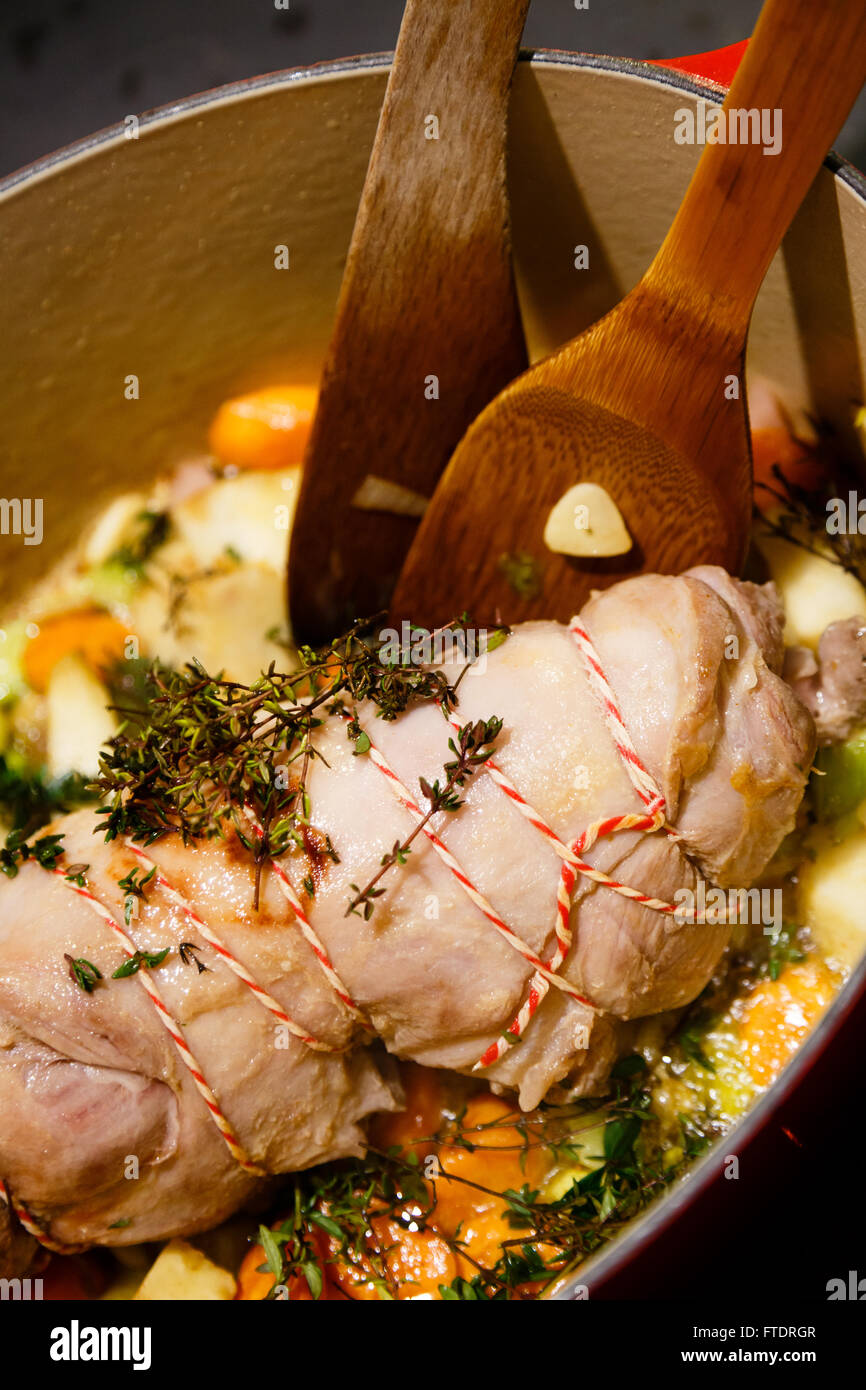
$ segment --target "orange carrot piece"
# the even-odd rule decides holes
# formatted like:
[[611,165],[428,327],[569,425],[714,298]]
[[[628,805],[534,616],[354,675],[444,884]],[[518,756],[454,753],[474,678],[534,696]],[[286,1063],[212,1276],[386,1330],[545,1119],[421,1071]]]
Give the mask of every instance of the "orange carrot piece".
[[265,388],[224,402],[217,412],[209,431],[209,444],[212,452],[221,463],[243,469],[273,470],[301,464],[319,397],[317,387],[283,384]]
[[803,962],[785,966],[775,981],[768,980],[760,984],[751,995],[746,1015],[740,1029],[748,1069],[755,1082],[763,1086],[771,1083],[802,1042],[833,997],[833,983],[827,970],[819,961],[807,960]]
[[38,634],[29,640],[23,654],[23,672],[30,686],[39,693],[44,693],[54,667],[65,657],[71,654],[79,654],[97,673],[113,661],[123,659],[128,630],[107,612],[93,607],[47,617],[38,624]]
[[371,1125],[370,1136],[372,1146],[384,1150],[399,1145],[405,1152],[416,1153],[420,1161],[435,1151],[435,1143],[420,1143],[436,1134],[442,1122],[443,1095],[441,1073],[412,1062],[402,1064],[400,1072],[406,1095],[405,1110],[395,1114],[383,1114],[376,1117]]

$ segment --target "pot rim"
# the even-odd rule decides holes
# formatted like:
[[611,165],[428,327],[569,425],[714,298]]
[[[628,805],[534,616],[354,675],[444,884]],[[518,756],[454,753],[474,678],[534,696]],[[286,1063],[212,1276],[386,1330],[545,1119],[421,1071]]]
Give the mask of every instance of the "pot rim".
[[[574,1301],[577,1289],[600,1287],[630,1262],[636,1251],[652,1243],[719,1177],[725,1162],[725,1153],[734,1147],[741,1153],[786,1101],[829,1046],[855,1008],[866,999],[866,955],[852,973],[813,1032],[774,1082],[740,1121],[725,1133],[692,1165],[678,1187],[670,1188],[597,1254],[585,1262],[552,1297],[555,1301]],[[249,94],[300,82],[330,80],[354,72],[388,70],[394,54],[387,51],[320,62],[241,79],[147,110],[138,117],[142,129],[179,120],[200,109],[244,100]],[[609,71],[719,102],[721,88],[683,72],[640,60],[551,49],[522,49],[518,60],[532,65]],[[74,161],[127,138],[121,121],[45,155],[0,179],[0,199]],[[823,165],[866,205],[866,175],[832,150]]]
[[[284,69],[240,79],[146,110],[138,115],[139,129],[180,119],[201,108],[242,100],[253,93],[296,83],[329,80],[346,74],[367,70],[388,70],[393,60],[393,51],[381,51]],[[695,96],[711,98],[717,103],[723,90],[717,85],[672,68],[657,66],[651,61],[557,49],[534,48],[520,50],[518,61],[536,65],[607,71],[674,88]],[[88,156],[105,146],[126,138],[126,128],[122,121],[100,129],[22,166],[0,179],[0,199],[71,161]],[[853,190],[862,202],[866,203],[866,175],[832,149],[824,160],[824,166]]]

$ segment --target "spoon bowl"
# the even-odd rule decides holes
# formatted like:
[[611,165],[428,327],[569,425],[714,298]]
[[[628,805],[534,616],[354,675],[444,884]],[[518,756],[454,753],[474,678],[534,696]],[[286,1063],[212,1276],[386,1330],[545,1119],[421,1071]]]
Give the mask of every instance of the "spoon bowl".
[[[736,573],[745,557],[751,509],[751,469],[744,371],[746,340],[754,301],[773,255],[866,77],[866,9],[860,0],[768,0],[721,111],[702,126],[716,134],[706,145],[677,216],[656,257],[637,287],[597,324],[520,376],[487,406],[457,447],[418,529],[392,599],[391,616],[438,627],[468,607],[477,620],[571,617],[592,590],[644,570],[674,571],[695,563],[718,563]],[[618,507],[632,538],[631,552],[602,561],[571,558],[548,550],[542,537],[552,508],[578,482],[595,482]],[[678,140],[685,127],[673,123],[671,140]]]

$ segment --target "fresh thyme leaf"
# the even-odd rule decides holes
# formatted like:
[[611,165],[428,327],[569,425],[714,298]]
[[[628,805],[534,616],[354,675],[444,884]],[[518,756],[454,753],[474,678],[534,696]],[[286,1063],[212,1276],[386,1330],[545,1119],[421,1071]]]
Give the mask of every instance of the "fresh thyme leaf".
[[[93,786],[105,799],[98,812],[107,841],[126,834],[145,845],[174,830],[189,840],[234,834],[249,849],[256,862],[255,905],[262,866],[270,856],[293,848],[306,853],[312,825],[307,776],[317,752],[314,737],[326,713],[345,716],[348,736],[362,751],[370,740],[358,722],[358,705],[369,701],[380,718],[391,721],[417,702],[437,703],[448,714],[457,704],[456,688],[440,670],[412,662],[410,650],[386,651],[385,642],[368,637],[371,623],[357,623],[348,633],[319,651],[302,647],[298,668],[278,673],[274,664],[250,686],[211,675],[196,661],[177,672],[157,665],[150,668],[147,721],[129,717],[109,743]],[[258,820],[262,833],[252,831],[249,812]]]
[[7,835],[4,847],[0,852],[0,869],[9,878],[17,877],[21,864],[31,859],[48,871],[53,871],[63,853],[62,843],[63,834],[53,834],[41,837],[32,844],[24,838],[23,831],[12,831]]
[[88,793],[85,780],[75,773],[54,779],[46,779],[39,770],[26,773],[13,770],[4,754],[0,754],[0,815],[13,831],[21,831],[24,840],[56,816],[94,798]]
[[627,1118],[617,1119],[606,1125],[604,1130],[603,1141],[604,1157],[609,1160],[620,1160],[633,1156],[635,1143],[641,1131],[641,1119],[637,1116],[628,1116]]
[[137,578],[143,577],[146,564],[169,537],[171,526],[169,515],[167,511],[142,510],[137,516],[138,530],[136,534],[109,556],[106,563],[119,565],[135,574]]
[[141,968],[151,969],[161,964],[169,953],[171,947],[167,947],[155,952],[136,950],[112,975],[111,979],[120,979],[129,977],[138,973]]
[[300,1263],[299,1268],[307,1283],[311,1294],[314,1300],[319,1300],[323,1289],[323,1276],[321,1267],[315,1260],[308,1260]]
[[[150,884],[156,873],[155,867],[145,874],[143,869],[135,867],[126,876],[118,881],[118,886],[125,892],[124,903],[124,916],[125,924],[129,926],[136,911],[136,905],[138,901],[144,900],[146,887]],[[143,875],[142,879],[137,878],[139,874]]]
[[122,1217],[110,1224],[109,1229],[124,1229],[131,1225],[131,1218],[127,1217]]
[[64,953],[64,960],[68,963],[70,976],[81,989],[88,994],[92,992],[97,982],[103,979],[101,971],[92,963],[83,957],[73,958],[69,953]]
[[510,634],[510,628],[506,626],[490,629],[485,641],[485,653],[489,653],[495,650],[505,642]]
[[202,949],[200,946],[194,943],[184,942],[179,945],[179,955],[183,964],[188,965],[193,964],[197,967],[198,975],[210,970],[203,962],[199,960],[196,952]]
[[332,1236],[338,1241],[342,1241],[343,1237],[343,1232],[338,1222],[321,1212],[313,1209],[309,1214],[310,1221]]
[[67,881],[75,883],[80,887],[84,887],[86,883],[86,874],[90,866],[88,863],[76,863],[68,867],[64,876]]
[[800,962],[805,959],[805,954],[796,943],[795,939],[796,927],[787,924],[783,926],[770,937],[768,955],[764,968],[769,978],[773,981],[777,980],[785,964]]
[[278,1284],[283,1283],[284,1265],[284,1260],[280,1245],[273,1232],[266,1226],[262,1224],[259,1228],[259,1242],[264,1250],[267,1266]]
[[687,1058],[714,1074],[715,1066],[704,1050],[704,1043],[706,1032],[713,1018],[712,1011],[700,1007],[696,1012],[690,1012],[673,1037]]
[[372,915],[375,898],[382,896],[384,890],[377,887],[380,880],[395,865],[404,864],[414,841],[435,814],[441,811],[455,812],[464,804],[457,792],[483,763],[492,756],[494,744],[502,728],[502,720],[496,717],[463,726],[458,731],[457,742],[450,738],[447,744],[456,757],[444,765],[446,780],[442,786],[437,779],[431,786],[423,776],[418,779],[422,795],[429,802],[429,809],[404,841],[395,843],[391,851],[382,857],[379,870],[362,890],[354,883],[350,885],[354,896],[349,901],[345,915],[361,915],[368,921]]

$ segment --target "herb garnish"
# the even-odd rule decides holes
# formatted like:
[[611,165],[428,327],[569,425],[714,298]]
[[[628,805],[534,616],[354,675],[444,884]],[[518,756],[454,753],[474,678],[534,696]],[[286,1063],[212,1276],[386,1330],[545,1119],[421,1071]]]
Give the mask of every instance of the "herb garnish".
[[208,971],[209,969],[202,961],[198,959],[197,952],[202,949],[201,946],[195,943],[184,942],[179,945],[179,955],[183,964],[188,965],[194,964],[197,968],[198,974]]
[[706,1033],[714,1017],[711,1010],[704,1008],[690,1010],[674,1035],[673,1041],[677,1043],[687,1058],[708,1071],[715,1074],[715,1065],[708,1056],[704,1048]]
[[[306,780],[312,760],[320,756],[313,740],[325,713],[345,715],[348,738],[363,752],[358,705],[370,701],[381,719],[394,720],[416,701],[438,702],[447,714],[457,705],[456,688],[442,671],[412,661],[410,645],[387,658],[380,653],[381,643],[368,636],[372,623],[358,623],[346,634],[319,651],[301,647],[299,668],[279,673],[274,664],[251,686],[212,676],[196,661],[177,671],[154,666],[148,723],[126,722],[100,757],[100,773],[94,784],[107,798],[99,811],[107,841],[124,834],[147,845],[170,831],[178,831],[185,841],[234,833],[255,859],[256,869],[254,904],[258,905],[261,870],[266,860],[294,845],[303,852],[313,828]],[[262,833],[254,833],[246,811],[256,817]],[[464,626],[465,615],[450,627]]]
[[[544,1147],[559,1162],[580,1162],[582,1126],[596,1129],[603,1111],[605,1162],[574,1182],[567,1194],[550,1203],[526,1184],[519,1190],[479,1189],[500,1200],[515,1235],[504,1242],[499,1259],[485,1267],[472,1259],[459,1235],[447,1236],[436,1224],[436,1182],[428,1183],[413,1152],[367,1150],[366,1156],[295,1175],[293,1213],[273,1230],[260,1226],[259,1239],[277,1286],[268,1297],[280,1297],[275,1289],[302,1275],[315,1298],[321,1297],[328,1264],[338,1260],[358,1283],[376,1286],[381,1298],[396,1298],[400,1285],[374,1229],[379,1216],[420,1231],[434,1227],[456,1255],[475,1269],[471,1279],[462,1275],[438,1290],[445,1301],[497,1301],[535,1297],[570,1272],[670,1184],[710,1140],[690,1119],[680,1118],[682,1158],[666,1166],[653,1112],[645,1060],[636,1055],[620,1060],[612,1074],[613,1093],[606,1101],[578,1101],[565,1106],[544,1106],[516,1122],[510,1115],[465,1130],[459,1116],[440,1133],[413,1142],[425,1149],[435,1142],[441,1154],[451,1147],[476,1147],[489,1129],[518,1128],[522,1148]],[[454,1171],[444,1180],[480,1187]],[[335,1295],[351,1299],[352,1293],[335,1285]]]
[[170,946],[154,952],[149,952],[141,950],[135,950],[133,954],[114,971],[111,978],[116,979],[126,978],[135,975],[142,968],[152,969],[162,963],[170,951]]
[[109,556],[106,563],[120,566],[134,574],[137,579],[143,578],[146,565],[153,555],[168,539],[171,527],[169,513],[165,511],[156,511],[145,509],[138,513],[135,519],[139,524],[138,532]]
[[801,962],[805,959],[805,953],[796,943],[796,934],[797,928],[789,924],[784,924],[769,937],[769,950],[764,969],[771,980],[777,980],[785,964]]
[[[124,892],[124,921],[126,926],[130,925],[133,916],[137,915],[137,903],[145,899],[145,890],[154,878],[156,873],[155,867],[144,875],[144,870],[136,867],[131,870],[126,876],[118,880],[118,885]],[[139,874],[143,875],[142,879],[137,878]]]
[[31,858],[46,869],[53,870],[61,853],[59,835],[43,837],[33,845],[27,843],[37,830],[75,805],[94,799],[82,778],[76,774],[48,780],[39,772],[25,775],[12,769],[5,756],[0,755],[0,813],[11,829],[0,852],[0,870],[10,878],[15,877],[21,864]]
[[[820,485],[814,488],[805,487],[786,476],[780,464],[774,463],[770,470],[775,485],[758,481],[755,488],[782,504],[777,514],[769,516],[756,508],[755,519],[759,527],[769,533],[840,567],[862,583],[866,583],[866,537],[855,528],[844,527],[835,532],[828,528],[828,513],[831,500],[839,497],[847,498],[850,491],[859,489],[861,481],[843,455],[828,426],[815,425],[822,444],[822,476]],[[820,532],[820,544],[810,538]]]
[[85,779],[74,773],[55,779],[46,779],[41,772],[24,773],[13,770],[5,756],[0,753],[0,814],[12,830],[22,831],[26,839],[58,814],[63,814],[74,806],[93,799],[93,792],[88,792]]
[[456,757],[443,766],[446,779],[442,787],[437,779],[432,786],[422,776],[418,781],[422,793],[429,803],[428,810],[405,840],[396,842],[390,851],[382,857],[380,868],[363,890],[351,883],[354,894],[344,915],[356,914],[368,921],[374,909],[374,900],[386,891],[376,886],[389,869],[398,864],[405,864],[413,842],[436,813],[440,811],[455,812],[464,804],[457,791],[492,754],[495,741],[502,729],[502,720],[495,717],[484,721],[480,720],[461,727],[457,735],[457,744],[450,737],[447,744]]
[[25,839],[23,830],[14,830],[7,836],[4,848],[0,852],[0,869],[9,878],[17,877],[21,864],[31,859],[47,870],[53,871],[63,853],[62,842],[63,838],[62,834],[53,834],[41,837],[31,844]]
[[64,959],[69,965],[69,973],[74,982],[86,993],[91,993],[97,982],[103,979],[101,971],[91,962],[84,958],[74,958],[68,953],[64,953]]

